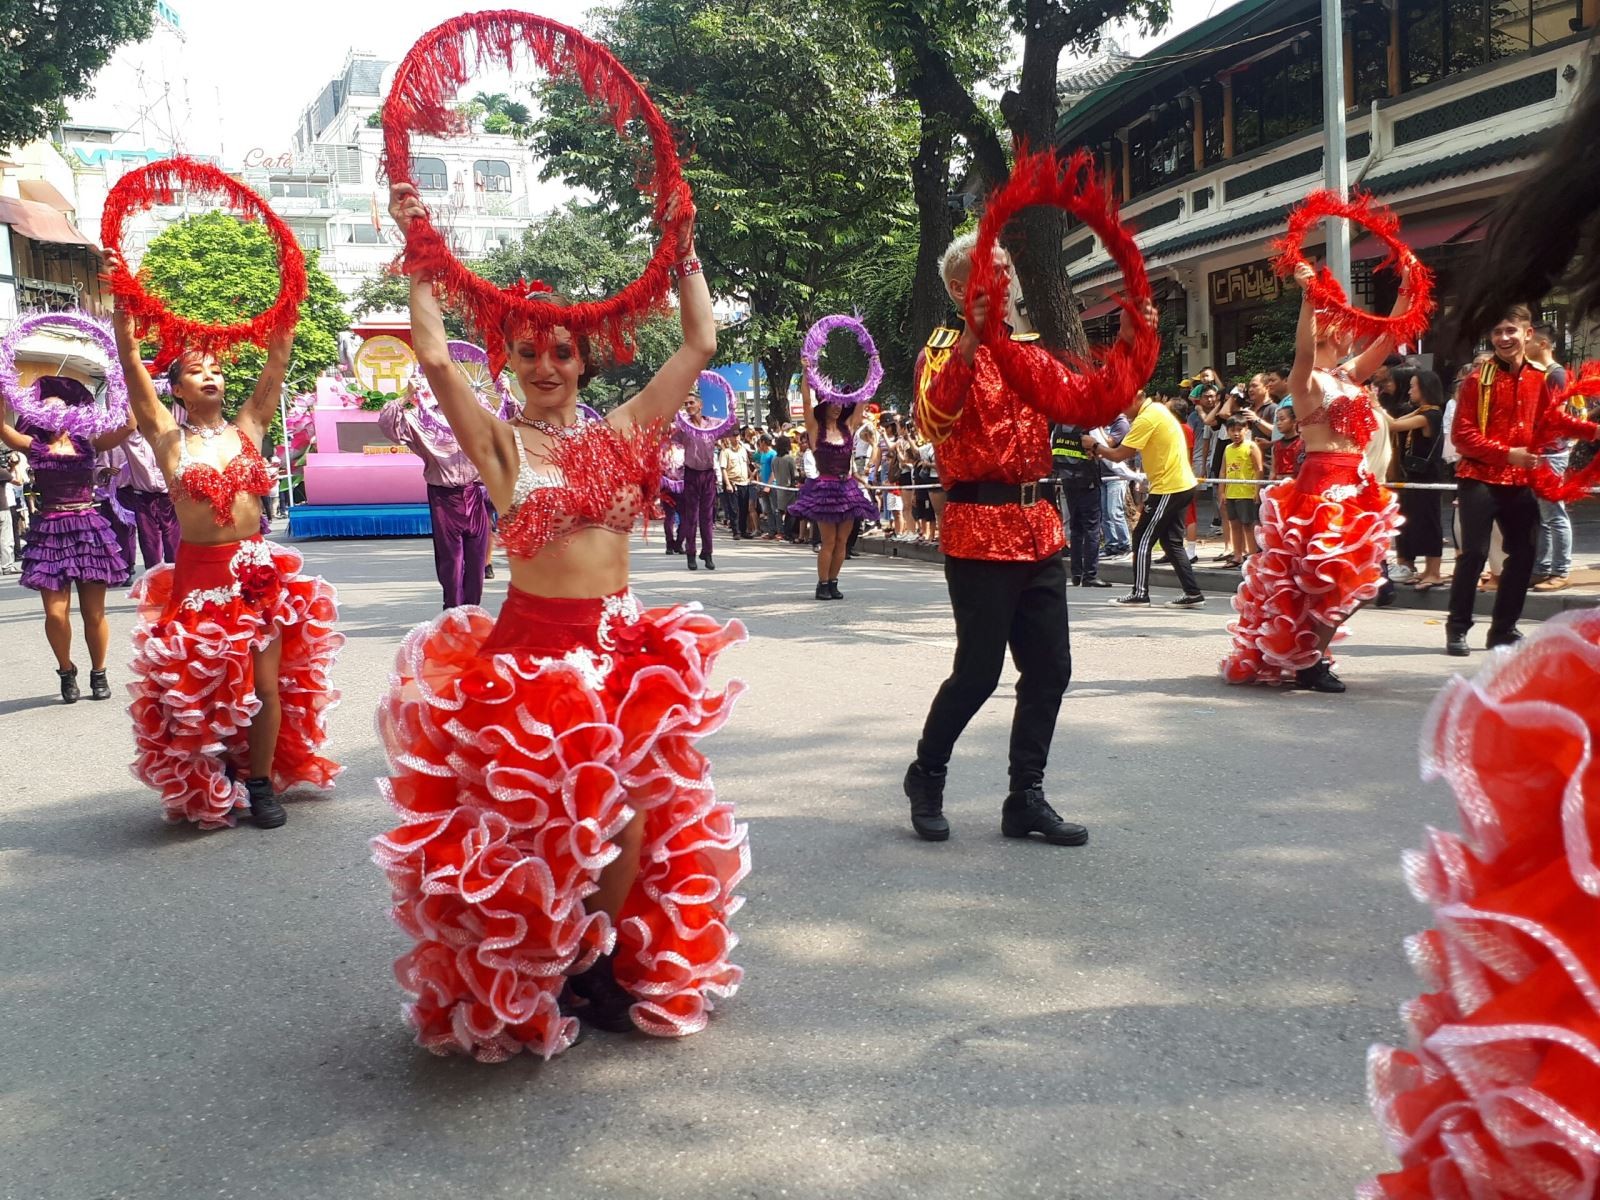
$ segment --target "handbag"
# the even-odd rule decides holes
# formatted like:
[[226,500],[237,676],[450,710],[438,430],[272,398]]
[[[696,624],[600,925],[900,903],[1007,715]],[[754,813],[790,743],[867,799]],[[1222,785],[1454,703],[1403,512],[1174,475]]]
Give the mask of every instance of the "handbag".
[[1401,457],[1401,465],[1406,480],[1410,482],[1433,482],[1437,473],[1443,441],[1443,427],[1439,434],[1434,437],[1430,451],[1425,455],[1416,455],[1411,452],[1411,447],[1414,443],[1414,432],[1407,435],[1405,444],[1406,448]]

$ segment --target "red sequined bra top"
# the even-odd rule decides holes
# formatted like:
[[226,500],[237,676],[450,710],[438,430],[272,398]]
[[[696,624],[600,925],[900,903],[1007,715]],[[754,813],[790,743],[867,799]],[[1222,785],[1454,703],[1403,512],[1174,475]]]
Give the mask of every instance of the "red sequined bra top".
[[1364,449],[1378,430],[1378,421],[1367,396],[1344,368],[1336,368],[1326,373],[1338,380],[1344,390],[1330,397],[1325,396],[1324,403],[1311,413],[1299,419],[1299,425],[1303,428],[1310,425],[1327,424],[1334,434],[1347,438]]
[[240,493],[262,496],[269,494],[274,486],[274,473],[248,438],[240,436],[241,451],[220,471],[210,464],[194,459],[189,452],[187,431],[181,431],[181,453],[175,476],[183,495],[194,502],[211,505],[215,523],[222,527],[232,523],[234,502]]
[[623,434],[604,420],[584,422],[554,441],[547,464],[537,468],[528,461],[526,447],[515,485],[512,504],[499,524],[499,539],[509,556],[533,557],[547,545],[588,528],[602,528],[627,536],[639,516],[647,513],[660,485],[660,450],[663,440],[660,428]]

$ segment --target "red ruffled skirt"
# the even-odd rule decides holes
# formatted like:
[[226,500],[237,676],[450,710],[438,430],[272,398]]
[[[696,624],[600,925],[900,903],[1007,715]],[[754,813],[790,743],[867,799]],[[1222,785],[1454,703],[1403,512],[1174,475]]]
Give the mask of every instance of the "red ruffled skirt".
[[[614,976],[638,1000],[630,1012],[637,1027],[650,1035],[679,1036],[702,1030],[716,998],[734,995],[743,974],[728,958],[737,941],[727,923],[742,902],[734,890],[749,868],[747,830],[714,795],[708,762],[694,743],[723,724],[742,685],[712,693],[708,680],[716,655],[745,636],[737,621],[724,626],[685,605],[641,611],[630,592],[594,599],[540,599],[512,588],[497,621],[477,605],[452,609],[407,635],[377,721],[394,773],[381,785],[402,824],[373,841],[374,859],[392,883],[395,919],[416,944],[396,961],[396,978],[413,998],[404,1009],[421,1045],[436,1053],[467,1053],[482,1061],[499,1061],[525,1050],[550,1058],[573,1042],[578,1023],[557,1008],[564,981],[615,948]],[[639,875],[616,923],[583,907],[603,868],[620,854],[615,839],[638,812],[645,815]]]
[[1404,871],[1413,894],[1434,911],[1435,927],[1408,941],[1408,954],[1429,991],[1401,1007],[1412,1048],[1373,1047],[1368,1059],[1369,1095],[1401,1168],[1364,1184],[1360,1197],[1414,1200],[1578,1200],[1600,1190],[1600,805],[1600,614],[1590,610],[1554,618],[1515,650],[1495,654],[1473,682],[1458,678],[1447,685],[1427,721],[1422,743],[1424,776],[1447,779],[1458,797],[1462,835],[1429,829],[1425,848],[1403,856]]
[[141,613],[134,633],[130,708],[136,751],[133,776],[160,793],[167,822],[191,821],[208,830],[235,824],[234,810],[247,807],[248,732],[261,703],[255,694],[253,653],[283,639],[278,687],[283,720],[273,758],[272,782],[278,792],[303,784],[327,790],[341,768],[318,752],[325,742],[327,713],[340,699],[328,676],[345,638],[335,631],[338,604],[334,590],[324,579],[299,574],[304,562],[297,551],[256,538],[213,546],[180,542],[175,565],[161,565],[145,574],[131,591]]
[[1297,477],[1274,484],[1264,491],[1259,530],[1260,552],[1250,558],[1232,603],[1237,616],[1228,626],[1234,646],[1220,667],[1229,683],[1292,683],[1296,672],[1315,665],[1321,656],[1319,637],[1325,627],[1336,627],[1378,593],[1383,581],[1383,566],[1401,518],[1393,495],[1364,470],[1360,454],[1309,453]]

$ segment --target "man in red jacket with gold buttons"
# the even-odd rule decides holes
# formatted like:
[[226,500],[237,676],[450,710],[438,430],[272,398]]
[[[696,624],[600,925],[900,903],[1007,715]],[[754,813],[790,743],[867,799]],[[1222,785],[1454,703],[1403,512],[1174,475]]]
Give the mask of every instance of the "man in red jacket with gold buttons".
[[1559,437],[1596,438],[1600,426],[1572,417],[1551,393],[1543,367],[1527,360],[1525,353],[1532,327],[1529,308],[1514,304],[1489,334],[1494,356],[1459,385],[1451,434],[1457,452],[1458,500],[1462,542],[1456,563],[1447,626],[1447,654],[1466,657],[1478,580],[1486,560],[1494,524],[1500,525],[1506,558],[1496,595],[1487,644],[1489,649],[1515,644],[1522,637],[1515,625],[1521,615],[1534,564],[1540,511],[1531,484],[1538,457],[1533,449]]
[[[1005,319],[985,297],[974,297],[972,328],[957,322],[934,330],[915,368],[915,420],[932,444],[947,500],[940,524],[945,574],[956,622],[957,644],[953,669],[934,699],[905,782],[915,833],[929,841],[947,840],[950,828],[942,810],[946,771],[956,740],[998,684],[1008,645],[1019,673],[1010,746],[1009,791],[1002,809],[1002,833],[1019,839],[1037,833],[1054,845],[1082,845],[1089,839],[1084,826],[1062,820],[1044,798],[1043,778],[1056,718],[1071,672],[1063,524],[1048,481],[1052,471],[1051,422],[1096,427],[1111,421],[1133,397],[1097,394],[1080,403],[1063,403],[1051,386],[1065,370],[1030,334],[1014,334],[998,354],[981,340],[987,321]],[[968,234],[948,247],[940,268],[947,291],[959,309],[965,302],[976,236]],[[1135,335],[1127,316],[1113,354],[1127,353]],[[1153,327],[1157,314],[1147,305],[1144,316]]]

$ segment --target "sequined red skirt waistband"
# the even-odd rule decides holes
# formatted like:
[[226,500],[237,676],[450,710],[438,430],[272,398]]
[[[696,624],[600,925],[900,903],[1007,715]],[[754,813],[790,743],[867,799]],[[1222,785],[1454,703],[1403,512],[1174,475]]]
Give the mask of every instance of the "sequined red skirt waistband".
[[615,649],[613,634],[620,627],[637,623],[642,612],[637,600],[627,588],[603,597],[569,598],[542,597],[511,587],[490,635],[481,648],[484,654],[518,652],[544,657],[560,657],[573,650],[583,649],[598,653]]

